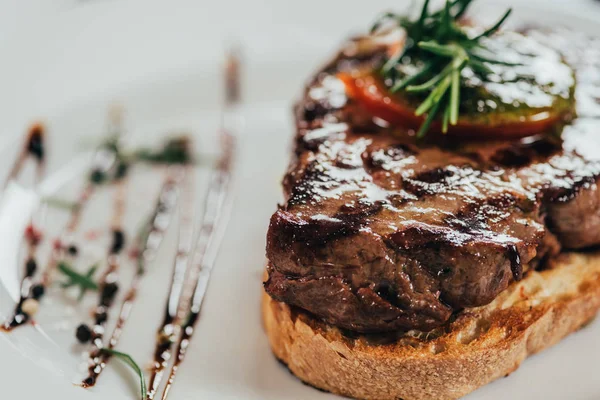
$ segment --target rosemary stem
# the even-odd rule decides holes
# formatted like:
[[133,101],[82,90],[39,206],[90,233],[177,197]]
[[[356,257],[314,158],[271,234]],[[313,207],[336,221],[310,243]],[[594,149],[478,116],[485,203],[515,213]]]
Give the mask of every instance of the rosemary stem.
[[405,78],[396,84],[391,88],[391,92],[396,92],[400,90],[405,88],[413,82],[422,77],[427,75],[432,69],[435,64],[431,62],[427,62],[420,71],[412,75]]

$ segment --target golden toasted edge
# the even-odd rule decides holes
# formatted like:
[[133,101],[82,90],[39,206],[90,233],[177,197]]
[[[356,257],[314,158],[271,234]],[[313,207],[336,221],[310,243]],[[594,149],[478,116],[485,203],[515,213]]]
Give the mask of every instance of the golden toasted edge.
[[512,285],[489,305],[463,311],[457,319],[441,330],[427,334],[416,332],[399,333],[394,339],[371,336],[347,337],[338,330],[271,298],[264,293],[262,304],[263,323],[275,356],[303,381],[320,389],[359,399],[421,400],[428,399],[456,399],[498,378],[513,372],[528,356],[553,345],[591,320],[600,308],[600,254],[572,254],[561,254],[548,270],[530,273],[521,281]]

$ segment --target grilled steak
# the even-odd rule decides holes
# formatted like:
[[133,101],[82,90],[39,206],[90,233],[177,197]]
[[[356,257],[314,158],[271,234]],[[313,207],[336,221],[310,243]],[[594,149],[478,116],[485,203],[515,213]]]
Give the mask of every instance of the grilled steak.
[[346,96],[344,85],[335,77],[339,71],[356,67],[357,63],[376,62],[377,51],[361,56],[344,51],[311,81],[296,109],[297,130],[294,159],[284,179],[285,202],[272,217],[267,238],[268,279],[264,286],[271,297],[308,311],[334,325],[361,332],[379,332],[403,329],[430,330],[447,322],[455,310],[488,304],[514,280],[519,280],[528,269],[541,265],[544,259],[564,249],[579,249],[600,244],[600,193],[597,186],[600,175],[600,162],[583,156],[581,136],[570,132],[567,145],[555,137],[532,137],[513,142],[451,144],[438,137],[434,143],[420,143],[369,115]]

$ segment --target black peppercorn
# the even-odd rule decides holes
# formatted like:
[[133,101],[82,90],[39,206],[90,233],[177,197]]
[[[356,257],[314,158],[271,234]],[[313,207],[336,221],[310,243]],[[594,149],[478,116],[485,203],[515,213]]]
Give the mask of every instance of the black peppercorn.
[[80,324],[82,325],[79,325],[76,331],[76,337],[78,341],[82,344],[89,343],[92,338],[92,333],[89,327],[85,324]]
[[96,379],[94,376],[90,376],[86,378],[85,379],[83,382],[84,387],[90,387],[95,385]]
[[72,245],[68,246],[67,250],[70,255],[75,256],[78,254],[78,249],[75,245]]
[[37,269],[37,264],[35,260],[31,258],[27,260],[26,265],[26,276],[30,277],[34,275]]
[[38,300],[44,295],[45,291],[44,285],[38,284],[34,286],[33,285],[31,293],[34,299]]
[[119,288],[117,283],[113,282],[104,285],[102,290],[101,297],[101,301],[102,305],[106,306],[110,306],[112,303],[116,294],[117,293]]
[[125,235],[123,231],[116,229],[114,230],[113,231],[113,240],[112,244],[111,251],[112,254],[116,254],[120,252],[123,248],[125,244]]
[[95,316],[95,320],[96,324],[103,324],[107,321],[108,317],[106,311],[102,310],[104,311],[100,311],[96,312]]
[[115,174],[115,178],[117,179],[121,179],[126,176],[127,173],[130,165],[125,162],[121,161],[117,166]]
[[105,173],[101,170],[99,169],[94,169],[91,174],[90,177],[90,181],[93,183],[98,184],[103,183],[106,177]]

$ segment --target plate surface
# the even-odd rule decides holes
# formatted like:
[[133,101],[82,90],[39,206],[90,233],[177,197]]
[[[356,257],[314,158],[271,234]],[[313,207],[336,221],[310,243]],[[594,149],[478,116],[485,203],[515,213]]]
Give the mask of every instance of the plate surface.
[[[57,188],[65,198],[73,194],[82,177],[77,167],[84,168],[90,156],[85,152],[102,135],[108,107],[116,102],[126,109],[126,126],[131,142],[152,143],[171,132],[191,132],[197,140],[199,151],[212,152],[219,119],[220,78],[218,71],[222,45],[204,40],[201,35],[227,36],[234,31],[243,37],[245,60],[245,105],[240,111],[245,122],[239,132],[239,151],[235,172],[232,210],[197,332],[170,399],[333,399],[338,398],[303,385],[273,358],[261,327],[259,313],[265,234],[270,216],[281,197],[280,179],[287,164],[293,128],[290,107],[304,80],[348,32],[360,30],[381,10],[396,6],[397,1],[368,2],[350,7],[347,2],[334,1],[325,5],[311,0],[283,6],[283,2],[265,1],[243,2],[238,13],[225,20],[230,2],[206,13],[194,2],[179,1],[180,8],[159,1],[139,2],[101,1],[76,7],[76,1],[62,1],[36,28],[6,51],[15,56],[19,45],[23,52],[17,61],[9,61],[6,69],[12,68],[17,83],[1,78],[9,88],[24,87],[12,100],[2,96],[0,106],[13,110],[0,127],[5,132],[21,130],[34,118],[43,117],[49,129],[50,176],[46,188]],[[38,329],[28,326],[9,335],[0,334],[0,392],[3,398],[80,400],[90,398],[137,399],[137,382],[127,369],[114,360],[93,390],[86,391],[70,384],[86,369],[81,347],[74,345],[73,329],[87,314],[91,301],[80,305],[55,293],[41,310]],[[469,400],[516,399],[600,399],[598,373],[600,324],[598,320],[545,352],[531,358],[515,373],[467,396]],[[155,333],[162,314],[178,234],[174,223],[147,277],[119,348],[132,354],[141,363],[150,362]],[[15,191],[11,201],[5,193],[0,210],[1,265],[0,270],[0,318],[11,310],[15,276],[21,269],[14,249],[36,198],[25,189]],[[600,30],[591,16],[576,17],[576,9],[563,10],[560,2],[545,2],[544,9],[517,7],[517,16],[544,24],[558,23],[598,35]],[[161,171],[139,170],[134,176],[126,219],[127,231],[133,234],[159,184]],[[111,190],[101,193],[85,214],[82,231],[106,227]],[[5,172],[14,154],[11,146],[21,140],[7,133],[0,139],[4,146],[0,169]],[[25,79],[34,79],[30,64],[36,61],[35,50],[46,57],[49,73],[35,76],[35,86]],[[49,211],[43,223],[51,236],[64,222],[64,214]],[[198,193],[206,182],[206,171],[199,169],[196,174]],[[91,246],[89,258],[103,254],[101,245]],[[72,66],[77,59],[86,61],[85,69]],[[190,56],[190,48],[201,48],[202,55]],[[134,30],[127,23],[133,19],[140,21]],[[224,27],[210,21],[222,18]],[[159,35],[154,28],[164,23]],[[182,39],[187,45],[172,46]],[[122,61],[122,69],[112,65]]]

